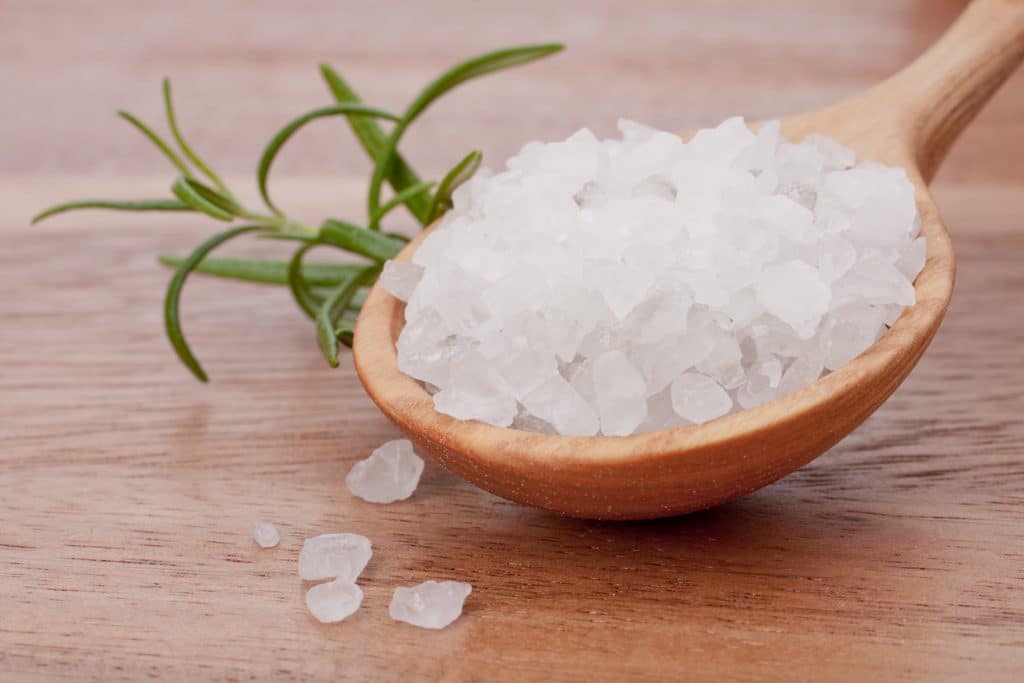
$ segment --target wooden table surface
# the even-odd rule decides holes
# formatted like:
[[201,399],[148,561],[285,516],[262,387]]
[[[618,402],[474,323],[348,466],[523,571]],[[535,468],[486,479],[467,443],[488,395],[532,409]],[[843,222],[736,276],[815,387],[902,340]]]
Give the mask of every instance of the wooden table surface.
[[[963,6],[954,1],[627,2],[409,3],[245,0],[165,3],[0,0],[0,512],[0,680],[90,679],[605,680],[1018,680],[1024,664],[1024,268],[1024,72],[1011,79],[954,149],[935,183],[935,195],[953,234],[960,266],[956,297],[942,330],[912,377],[874,417],[824,457],[776,484],[721,509],[654,523],[610,524],[563,519],[496,499],[430,464],[413,499],[386,507],[353,500],[342,481],[352,463],[397,432],[367,400],[347,360],[330,372],[316,349],[311,328],[280,289],[195,278],[184,295],[184,323],[213,383],[201,387],[180,367],[163,338],[160,306],[167,275],[153,256],[188,249],[212,228],[198,217],[79,213],[29,229],[27,217],[50,202],[81,195],[141,196],[164,192],[173,175],[139,137],[110,114],[118,106],[158,119],[160,75],[174,75],[180,116],[193,141],[250,197],[258,149],[287,118],[327,101],[316,70],[318,60],[333,61],[374,103],[397,108],[437,71],[464,56],[503,44],[560,38],[571,46],[560,58],[468,85],[430,112],[405,147],[423,171],[437,174],[473,145],[496,164],[526,139],[560,137],[585,124],[607,135],[620,114],[668,128],[712,123],[738,111],[755,118],[815,107],[871,85],[922,51]],[[294,141],[275,170],[277,197],[304,216],[359,215],[367,165],[339,122],[326,122]],[[321,626],[307,614],[295,559],[303,538],[330,530],[366,533],[374,542],[362,609],[345,623]],[[461,579],[475,585],[462,619],[442,632],[422,631],[388,619],[391,589],[431,578]],[[278,549],[260,550],[248,530],[258,518],[276,522],[283,537]]]

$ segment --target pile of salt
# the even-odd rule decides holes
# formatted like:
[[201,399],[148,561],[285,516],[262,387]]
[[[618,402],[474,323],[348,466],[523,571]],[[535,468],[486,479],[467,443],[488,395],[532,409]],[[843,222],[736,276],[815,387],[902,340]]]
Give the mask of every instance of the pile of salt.
[[819,135],[794,145],[781,137],[776,122],[753,133],[735,117],[684,142],[677,136],[622,120],[622,140],[598,140],[585,128],[561,143],[528,143],[500,175],[481,172],[454,194],[454,207],[415,253],[412,263],[388,262],[381,277],[382,286],[406,303],[406,322],[397,344],[399,368],[431,390],[436,409],[454,417],[550,433],[622,435],[705,421],[760,404],[801,387],[866,350],[915,298],[912,282],[925,263],[925,238],[919,238],[914,188],[903,170],[856,160],[853,152]]

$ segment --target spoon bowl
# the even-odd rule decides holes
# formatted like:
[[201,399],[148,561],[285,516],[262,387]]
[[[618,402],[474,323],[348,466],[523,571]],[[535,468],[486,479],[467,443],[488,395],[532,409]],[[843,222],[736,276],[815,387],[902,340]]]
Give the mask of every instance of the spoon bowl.
[[[801,389],[760,406],[702,424],[624,437],[576,437],[541,434],[454,419],[437,411],[424,387],[398,370],[395,344],[404,323],[404,304],[376,285],[359,316],[353,347],[356,370],[372,400],[424,453],[461,477],[506,499],[571,516],[600,519],[642,519],[676,515],[714,506],[761,488],[813,460],[857,427],[893,393],[921,357],[939,327],[952,295],[955,267],[951,240],[928,190],[928,183],[955,138],[1024,58],[1024,0],[975,0],[940,40],[914,63],[878,86],[839,104],[781,120],[782,133],[794,142],[814,132],[836,139],[866,159],[904,168],[915,187],[922,234],[927,240],[927,262],[914,284],[916,299],[881,339],[854,360]],[[409,260],[427,233],[408,244],[397,260]]]

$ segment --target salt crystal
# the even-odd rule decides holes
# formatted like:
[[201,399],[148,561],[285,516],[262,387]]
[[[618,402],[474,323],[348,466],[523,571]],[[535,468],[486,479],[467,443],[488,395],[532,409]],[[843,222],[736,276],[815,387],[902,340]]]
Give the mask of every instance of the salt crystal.
[[595,359],[593,376],[602,433],[608,435],[629,435],[643,422],[647,415],[646,385],[642,376],[622,351],[612,350]]
[[352,494],[369,502],[378,503],[388,503],[409,498],[415,490],[424,468],[424,461],[414,453],[412,442],[401,439],[387,442],[375,449],[369,457],[356,463],[346,477],[346,485]]
[[523,396],[523,406],[533,416],[553,426],[561,435],[588,436],[596,434],[599,428],[599,421],[597,413],[581,395],[578,390],[561,376],[556,374],[543,384],[527,395]]
[[252,525],[252,535],[257,544],[264,548],[271,548],[277,546],[280,540],[280,536],[278,530],[273,524],[265,522],[258,522]]
[[412,587],[399,587],[395,589],[389,610],[392,619],[405,622],[421,628],[441,629],[449,625],[461,615],[464,602],[473,589],[469,583],[453,581],[444,581],[440,582],[431,580]]
[[817,269],[804,262],[795,260],[773,265],[765,269],[756,289],[758,299],[764,307],[765,311],[790,325],[801,338],[808,338],[813,335],[822,317],[828,310],[831,299],[830,287],[821,279]]
[[384,265],[379,280],[383,288],[402,301],[408,301],[420,280],[423,272],[422,267],[412,263],[389,260]]
[[828,321],[822,338],[825,351],[824,366],[831,370],[841,367],[863,352],[878,339],[884,328],[885,309],[880,307],[856,307],[850,306]]
[[305,598],[308,610],[319,621],[323,623],[333,623],[341,621],[353,614],[359,607],[363,598],[363,591],[354,583],[340,578],[313,586],[307,592]]
[[671,399],[676,413],[690,422],[700,424],[727,414],[732,406],[732,400],[722,387],[711,378],[698,373],[688,372],[683,374],[671,384]]
[[300,577],[305,580],[337,579],[353,583],[368,563],[372,555],[371,543],[365,536],[349,533],[334,533],[321,535],[305,540],[299,556],[298,569]]
[[406,323],[397,342],[398,367],[430,390],[435,409],[452,417],[506,427],[571,435],[624,435],[708,420],[791,393],[864,352],[916,299],[912,283],[925,264],[926,240],[920,237],[914,187],[904,170],[862,160],[834,140],[812,134],[797,144],[782,138],[777,122],[764,123],[755,134],[737,117],[683,141],[678,136],[628,121],[619,121],[621,139],[599,140],[585,128],[561,142],[526,144],[501,173],[480,172],[454,194],[454,206],[413,255],[412,264],[388,263],[381,279],[384,287],[406,302]]

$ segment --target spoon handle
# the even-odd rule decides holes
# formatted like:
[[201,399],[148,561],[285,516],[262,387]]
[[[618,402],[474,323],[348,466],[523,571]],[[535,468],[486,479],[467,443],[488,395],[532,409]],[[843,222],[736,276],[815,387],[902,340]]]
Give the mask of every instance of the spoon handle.
[[1024,60],[1024,0],[974,0],[939,40],[914,62],[875,89],[874,94],[895,108],[896,122],[909,137],[923,178],[927,181],[934,175],[953,142],[989,99]]

